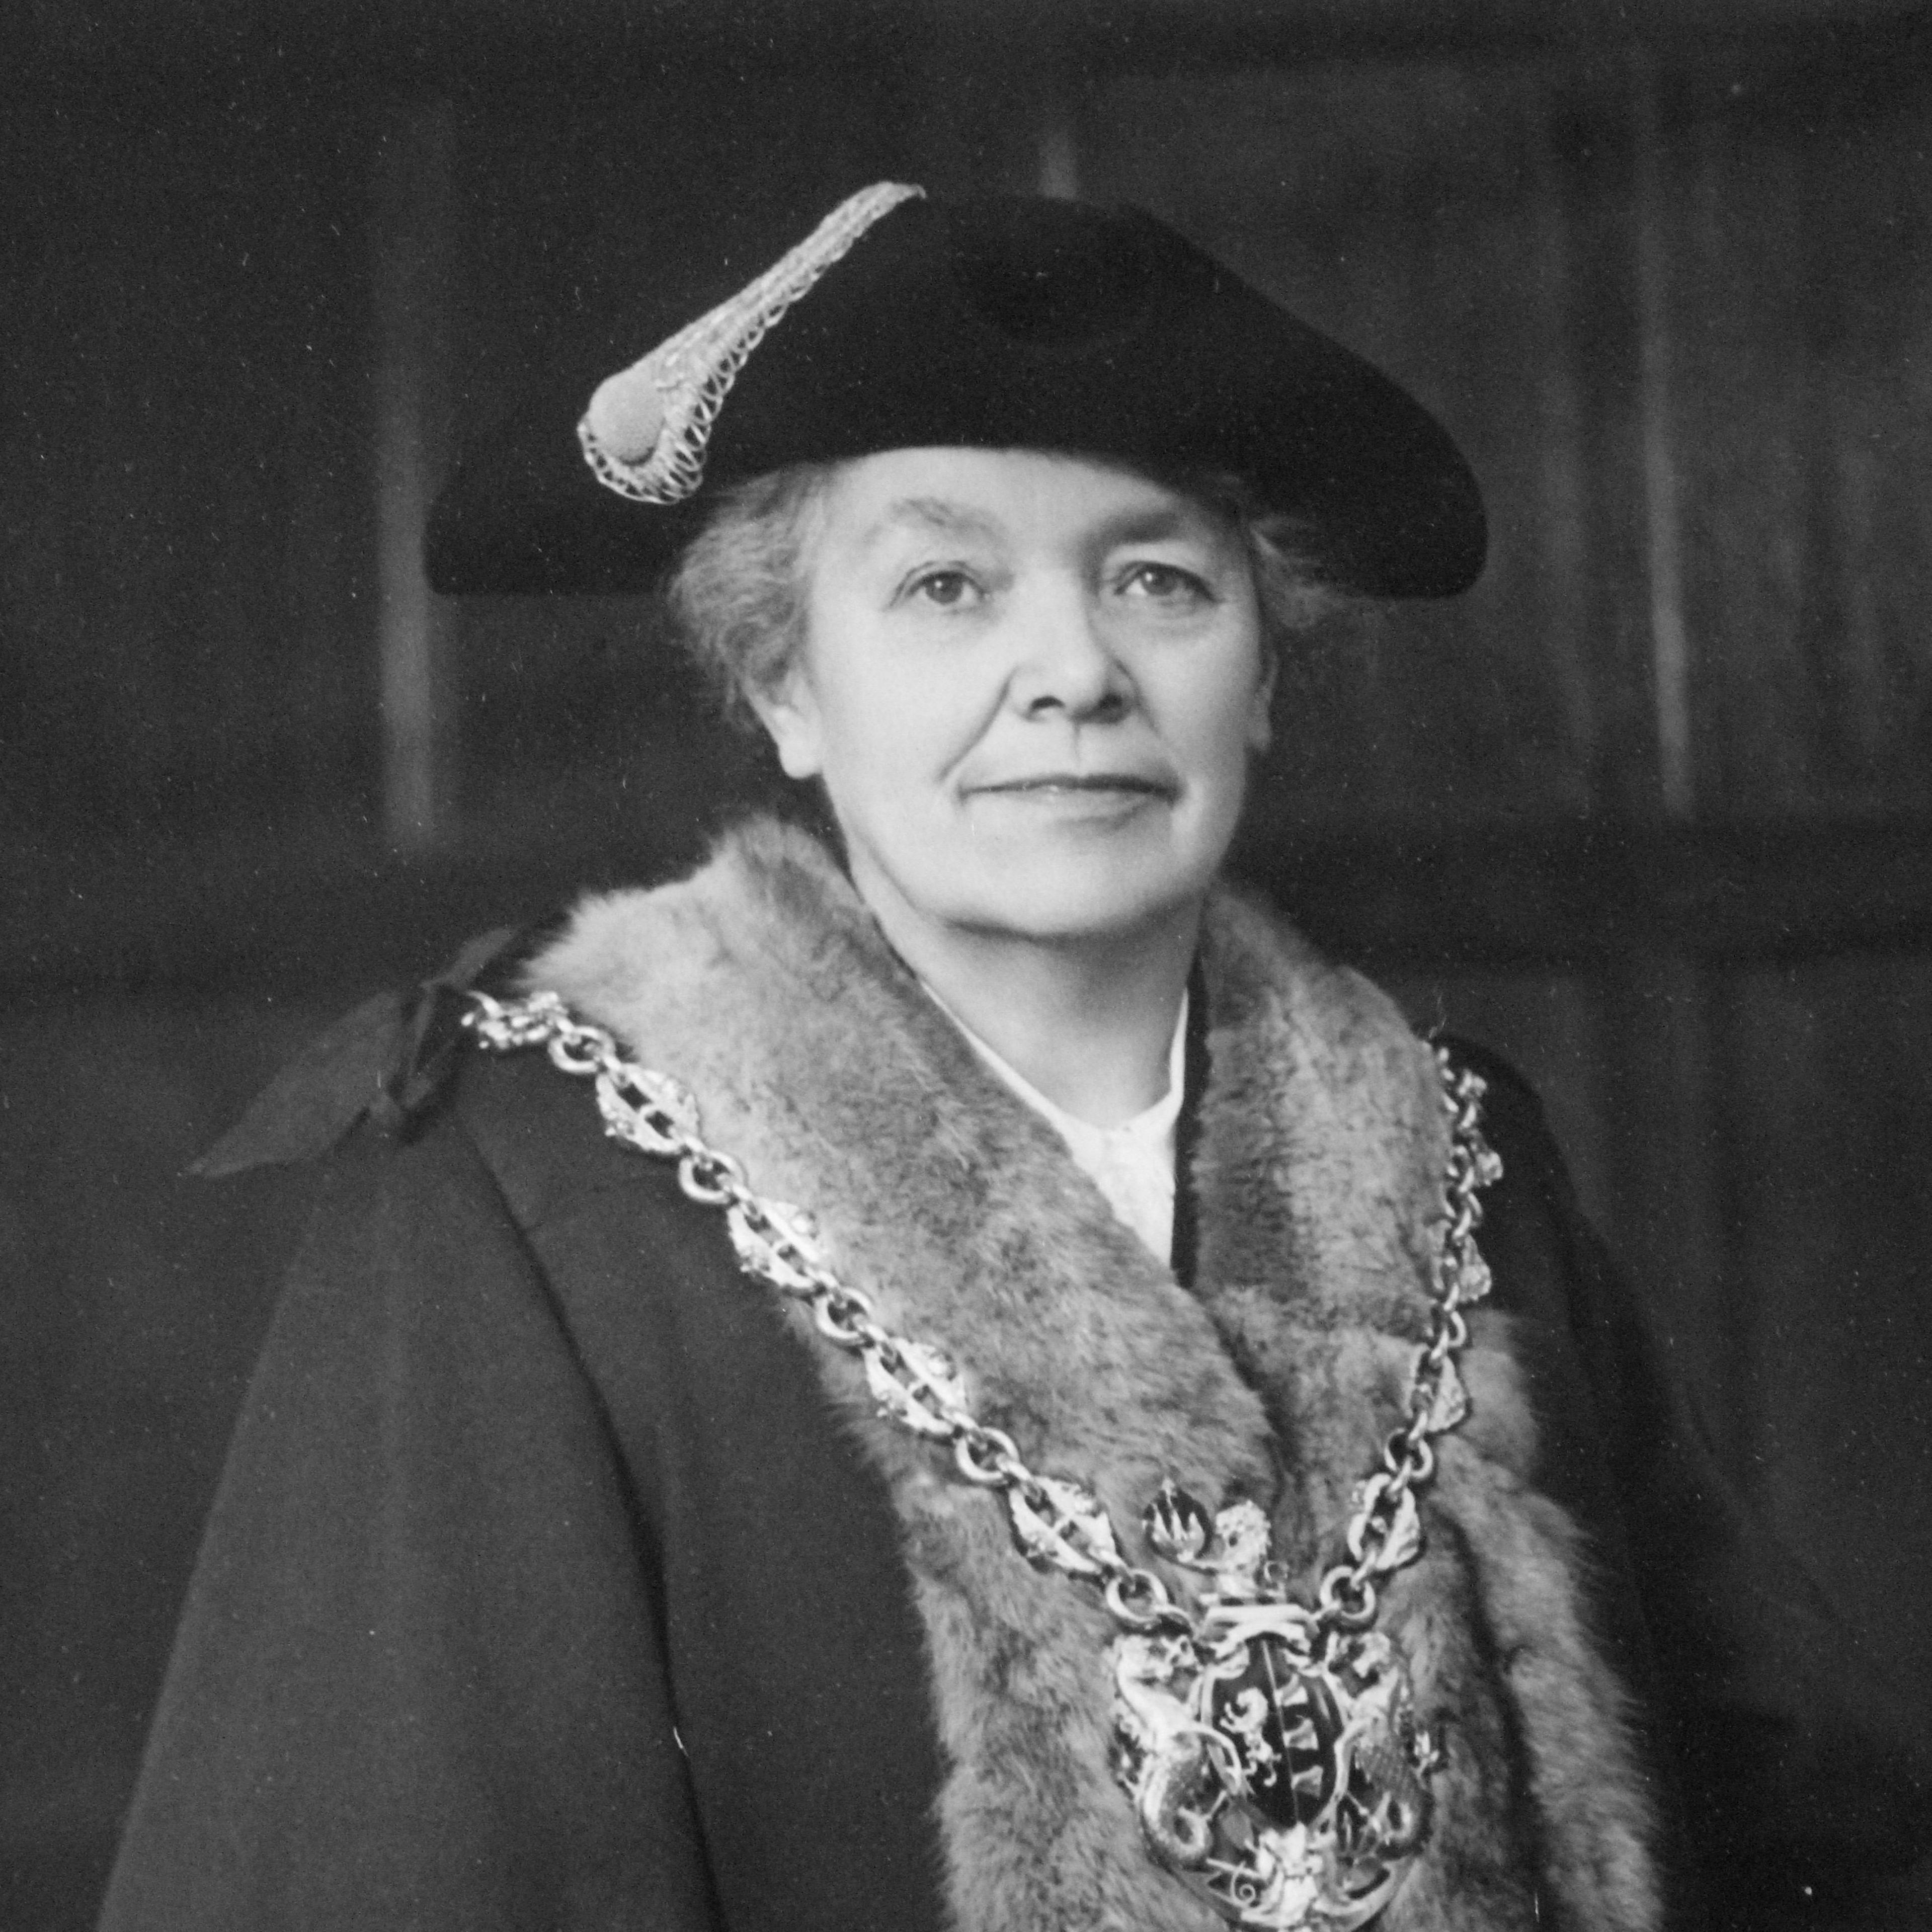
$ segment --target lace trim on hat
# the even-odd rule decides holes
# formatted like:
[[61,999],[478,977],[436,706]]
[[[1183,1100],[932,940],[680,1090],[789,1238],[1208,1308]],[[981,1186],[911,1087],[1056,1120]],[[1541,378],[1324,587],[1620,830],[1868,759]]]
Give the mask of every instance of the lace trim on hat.
[[739,371],[764,336],[872,226],[904,201],[925,194],[917,186],[881,182],[861,190],[840,205],[806,238],[747,286],[663,342],[632,366],[608,379],[595,393],[577,431],[586,460],[601,484],[632,500],[658,505],[672,504],[692,496],[702,482],[706,448],[716,416]]

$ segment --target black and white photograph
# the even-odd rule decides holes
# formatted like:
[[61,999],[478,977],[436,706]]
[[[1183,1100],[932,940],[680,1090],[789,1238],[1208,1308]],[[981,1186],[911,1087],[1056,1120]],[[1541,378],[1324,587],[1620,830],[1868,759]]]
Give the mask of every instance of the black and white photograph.
[[0,42],[0,1932],[1910,1932],[1932,1918],[1932,5],[1890,0],[20,0]]

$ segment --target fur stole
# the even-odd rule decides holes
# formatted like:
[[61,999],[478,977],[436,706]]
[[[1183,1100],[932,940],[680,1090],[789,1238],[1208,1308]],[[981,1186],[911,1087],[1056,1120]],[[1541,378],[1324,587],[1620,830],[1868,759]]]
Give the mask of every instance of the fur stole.
[[[1270,1512],[1278,1550],[1311,1580],[1336,1554],[1352,1494],[1402,1413],[1425,1304],[1447,1132],[1430,1058],[1386,998],[1358,976],[1325,964],[1284,924],[1230,894],[1213,902],[1202,940],[1212,1062],[1196,1156],[1198,1280],[1190,1294],[1120,1226],[1050,1128],[998,1082],[890,952],[848,884],[802,834],[756,821],[728,836],[708,867],[677,885],[591,900],[528,974],[697,1093],[707,1139],[740,1158],[759,1191],[814,1210],[836,1268],[874,1295],[886,1326],[940,1344],[964,1370],[976,1412],[1012,1434],[1034,1468],[1090,1484],[1137,1562],[1141,1509],[1167,1474],[1213,1507],[1246,1496]],[[1589,1636],[1578,1580],[1586,1556],[1572,1520],[1528,1485],[1535,1425],[1501,1316],[1479,1310],[1463,1366],[1473,1412],[1440,1446],[1440,1473],[1425,1502],[1426,1553],[1388,1588],[1382,1624],[1410,1659],[1419,1709],[1444,1738],[1430,1846],[1384,1919],[1388,1932],[1504,1932],[1540,1925],[1630,1932],[1659,1922],[1648,1799],[1622,1718],[1622,1690]],[[890,1488],[922,1618],[946,1776],[939,1802],[952,1910],[961,1932],[1205,1932],[1221,1922],[1150,1861],[1110,1766],[1109,1618],[1093,1593],[1019,1559],[996,1501],[957,1480],[943,1454],[877,1416],[856,1366],[800,1323],[832,1400]]]

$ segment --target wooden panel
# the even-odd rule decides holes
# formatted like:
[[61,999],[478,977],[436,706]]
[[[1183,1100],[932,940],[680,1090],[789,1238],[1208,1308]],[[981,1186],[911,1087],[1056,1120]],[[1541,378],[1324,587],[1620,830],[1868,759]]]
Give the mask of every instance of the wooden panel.
[[1766,1496],[1798,1546],[1825,1554],[1834,1594],[1886,1630],[1874,1642],[1907,1656],[1917,1682],[1932,1682],[1932,1623],[1917,1612],[1932,1565],[1932,1347],[1926,1321],[1928,1256],[1932,1256],[1932,1198],[1926,1159],[1932,1137],[1932,962],[1852,959],[1743,976],[1738,982],[1727,1067],[1736,1161],[1729,1207],[1738,1304],[1750,1310],[1749,1426]]
[[0,716],[0,802],[14,820],[70,830],[206,826],[226,817],[284,818],[333,795],[360,805],[373,772],[374,688],[352,674],[366,607],[362,350],[365,270],[346,210],[360,200],[353,112],[323,100],[272,104],[241,82],[223,100],[178,104],[155,94],[107,101],[55,90],[12,101],[4,115],[10,188],[0,275],[8,406],[0,440],[0,636],[9,688]]
[[1900,75],[1826,74],[1743,80],[1730,92],[1687,76],[1665,100],[1662,204],[1676,364],[1673,404],[1686,513],[1688,614],[1694,638],[1697,752],[1712,808],[1736,813],[1923,810],[1932,796],[1932,95]]
[[[1711,815],[1924,810],[1932,790],[1932,97],[1886,61],[1861,57],[1792,70],[1734,50],[1680,71],[1640,62],[1572,70],[1546,62],[1457,69],[1432,64],[1126,76],[1094,90],[1082,123],[1084,176],[1092,191],[1144,201],[1416,388],[1470,450],[1492,507],[1494,552],[1486,580],[1458,606],[1390,613],[1354,641],[1327,644],[1286,720],[1287,796],[1298,818],[1542,813],[1586,805],[1644,814],[1693,799]],[[1682,616],[1689,716],[1655,670]]]

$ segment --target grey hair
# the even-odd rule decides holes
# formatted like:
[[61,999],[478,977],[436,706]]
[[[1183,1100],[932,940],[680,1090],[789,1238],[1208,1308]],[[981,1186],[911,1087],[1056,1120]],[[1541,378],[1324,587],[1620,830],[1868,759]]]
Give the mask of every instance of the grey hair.
[[[755,734],[760,728],[747,694],[772,689],[805,643],[808,556],[820,528],[824,498],[838,466],[828,462],[790,465],[728,488],[667,580],[662,597],[675,634],[732,724]],[[1306,526],[1292,518],[1258,509],[1246,486],[1233,476],[1183,472],[1155,479],[1213,508],[1238,528],[1251,566],[1265,641],[1278,660],[1292,662],[1294,647],[1346,604],[1346,596],[1322,582],[1311,562]]]
[[664,602],[678,640],[700,670],[730,722],[753,734],[760,729],[747,693],[772,689],[781,680],[806,640],[808,556],[819,528],[822,502],[836,466],[802,463],[766,473],[725,490],[706,524],[686,549],[664,586]]

